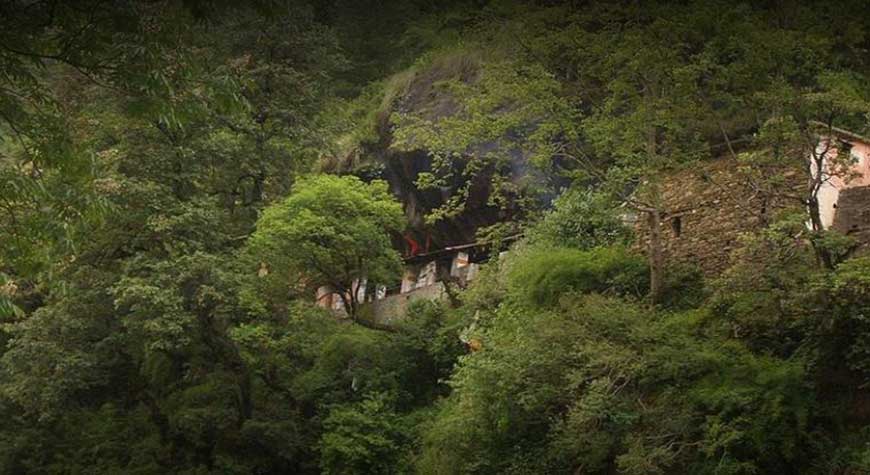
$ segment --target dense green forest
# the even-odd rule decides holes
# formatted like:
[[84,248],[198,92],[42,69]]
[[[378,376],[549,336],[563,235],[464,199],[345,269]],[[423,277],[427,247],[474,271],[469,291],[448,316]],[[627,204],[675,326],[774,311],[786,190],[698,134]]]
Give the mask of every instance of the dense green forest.
[[[356,0],[7,0],[0,2],[0,474],[765,474],[870,475],[870,257],[856,239],[823,226],[819,202],[820,137],[834,130],[870,132],[870,7],[865,0],[664,1]],[[668,177],[723,158],[733,160],[742,180],[765,205],[755,228],[736,239],[725,271],[705,272],[700,263],[671,260],[658,231],[668,214],[662,191]],[[401,280],[407,238],[422,242],[434,249],[474,241],[486,243],[488,258],[475,281],[449,287],[449,299],[416,301],[387,325],[370,317],[354,286],[363,278],[390,287]],[[315,304],[315,291],[327,284],[343,297],[338,314]]]

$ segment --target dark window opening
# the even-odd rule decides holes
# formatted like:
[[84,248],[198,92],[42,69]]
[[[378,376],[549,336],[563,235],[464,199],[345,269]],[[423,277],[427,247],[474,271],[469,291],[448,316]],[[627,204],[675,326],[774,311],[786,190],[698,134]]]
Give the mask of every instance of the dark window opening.
[[681,217],[674,217],[671,221],[671,226],[675,236],[679,238],[681,236],[682,228],[682,222]]
[[845,155],[850,155],[853,147],[853,144],[849,142],[845,141],[839,141],[838,146],[839,152]]

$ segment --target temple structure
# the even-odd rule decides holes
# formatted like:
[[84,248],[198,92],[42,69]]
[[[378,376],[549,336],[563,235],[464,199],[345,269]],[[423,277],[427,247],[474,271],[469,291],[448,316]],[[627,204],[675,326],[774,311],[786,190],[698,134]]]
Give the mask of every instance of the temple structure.
[[[462,288],[477,277],[480,263],[487,258],[486,245],[477,243],[448,247],[437,251],[409,256],[404,259],[404,271],[401,281],[392,286],[369,286],[366,281],[358,282],[353,287],[357,289],[357,301],[365,303],[366,311],[370,312],[370,317],[379,323],[389,323],[405,315],[407,307],[411,302],[422,299],[431,300],[445,298],[447,294],[447,285],[453,285]],[[340,294],[325,286],[318,289],[316,298],[319,306],[341,313],[345,312],[343,299]]]

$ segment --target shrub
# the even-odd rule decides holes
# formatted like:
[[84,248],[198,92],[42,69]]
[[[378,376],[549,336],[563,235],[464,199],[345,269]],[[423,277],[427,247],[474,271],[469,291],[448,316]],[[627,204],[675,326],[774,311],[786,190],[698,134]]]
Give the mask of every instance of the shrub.
[[510,267],[510,284],[513,290],[525,300],[535,305],[551,306],[557,303],[562,295],[571,291],[585,293],[591,292],[615,294],[640,297],[648,286],[648,269],[642,258],[621,246],[597,248],[585,251],[561,248],[538,247],[526,250]]
[[553,202],[554,208],[528,232],[530,241],[537,244],[561,246],[580,249],[590,249],[594,247],[628,243],[632,232],[623,222],[618,213],[614,202],[605,195],[588,190],[572,188],[566,191]]

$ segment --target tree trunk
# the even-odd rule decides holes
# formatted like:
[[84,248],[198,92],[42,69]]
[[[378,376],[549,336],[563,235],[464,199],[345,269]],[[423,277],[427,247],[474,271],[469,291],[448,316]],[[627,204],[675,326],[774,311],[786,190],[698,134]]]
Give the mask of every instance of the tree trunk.
[[810,196],[806,201],[811,224],[812,230],[816,232],[820,232],[823,231],[823,225],[821,219],[818,198],[815,196]]
[[835,266],[833,257],[830,251],[818,242],[818,238],[825,232],[821,219],[819,203],[816,193],[807,200],[808,213],[810,217],[810,221],[814,234],[811,241],[817,260],[825,268],[829,270],[833,270]]
[[[650,189],[650,194],[652,206],[646,211],[649,228],[648,254],[650,273],[650,299],[653,304],[658,303],[662,293],[664,274],[664,258],[662,253],[661,232],[661,212],[659,204],[661,203],[661,190],[655,177],[647,177],[651,184]],[[652,164],[658,163],[658,131],[653,122],[649,122],[646,130],[647,134],[646,143],[647,160]],[[643,93],[648,106],[653,106],[655,102],[655,91],[651,88],[655,81],[645,82]],[[657,169],[652,172],[657,174]]]
[[807,190],[807,197],[805,201],[812,231],[811,242],[818,263],[827,269],[831,270],[835,267],[833,254],[819,241],[826,231],[822,222],[818,195],[826,180],[835,170],[827,165],[829,154],[831,150],[830,141],[826,141],[823,149],[820,141],[816,143],[810,153],[810,175]]
[[661,234],[661,214],[658,209],[654,209],[647,212],[647,216],[649,231],[648,254],[650,273],[650,298],[653,303],[658,303],[660,299],[663,289],[664,273],[664,261],[662,249]]

